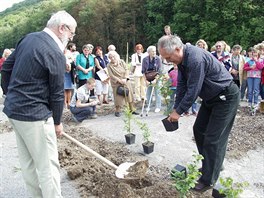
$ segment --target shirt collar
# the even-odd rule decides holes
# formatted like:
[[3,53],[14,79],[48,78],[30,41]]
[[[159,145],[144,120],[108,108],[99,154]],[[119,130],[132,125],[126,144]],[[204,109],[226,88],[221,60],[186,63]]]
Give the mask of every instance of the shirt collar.
[[63,44],[56,34],[48,28],[46,26],[43,31],[45,32],[53,38],[53,39],[57,44],[61,50],[63,52],[65,48]]

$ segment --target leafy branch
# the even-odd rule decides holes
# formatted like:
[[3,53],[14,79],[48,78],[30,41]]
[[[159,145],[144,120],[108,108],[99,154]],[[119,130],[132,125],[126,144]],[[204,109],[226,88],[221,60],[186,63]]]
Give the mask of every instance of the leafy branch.
[[183,171],[181,172],[177,170],[174,169],[170,172],[172,172],[172,178],[174,182],[174,184],[173,185],[180,194],[180,198],[185,198],[189,193],[191,188],[194,188],[196,183],[198,179],[201,174],[198,169],[198,164],[203,158],[203,156],[195,153],[192,156],[194,157],[194,161],[191,163],[187,165],[187,173]]

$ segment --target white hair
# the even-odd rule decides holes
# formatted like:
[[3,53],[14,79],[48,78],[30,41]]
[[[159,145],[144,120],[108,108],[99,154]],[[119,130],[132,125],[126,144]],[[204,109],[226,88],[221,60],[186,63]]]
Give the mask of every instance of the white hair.
[[108,57],[111,56],[116,57],[114,58],[118,61],[120,61],[120,55],[115,51],[112,51],[108,52]]
[[70,14],[63,10],[64,11],[59,11],[52,15],[51,17],[47,23],[46,27],[51,28],[57,27],[64,24],[70,26],[76,27],[77,26],[77,22],[76,21]]
[[108,46],[108,51],[115,51],[116,49],[116,47],[112,44]]
[[148,47],[147,50],[148,54],[150,51],[155,51],[156,53],[156,47],[152,45]]
[[162,49],[161,48],[165,50],[166,52],[171,53],[175,50],[176,46],[178,48],[182,48],[183,46],[183,44],[180,38],[181,37],[179,37],[175,35],[164,35],[166,36],[162,36],[158,41],[158,50]]
[[4,49],[2,56],[4,58],[6,58],[13,52],[9,49]]

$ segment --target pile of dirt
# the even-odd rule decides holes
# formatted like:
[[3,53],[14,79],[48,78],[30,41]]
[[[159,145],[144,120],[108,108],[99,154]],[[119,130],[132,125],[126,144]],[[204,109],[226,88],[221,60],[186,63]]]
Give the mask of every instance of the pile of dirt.
[[[67,171],[70,178],[74,180],[78,185],[80,196],[83,197],[95,196],[102,197],[136,198],[145,197],[151,198],[152,197],[179,197],[178,193],[172,185],[172,181],[170,178],[170,171],[168,167],[154,166],[150,166],[148,171],[146,177],[140,180],[123,180],[115,177],[115,171],[105,165],[82,149],[72,143],[64,138],[59,139],[59,155],[61,166]],[[227,155],[228,158],[240,158],[248,151],[254,149],[258,146],[263,146],[264,116],[258,113],[256,116],[250,116],[246,108],[240,108],[240,112],[238,114],[232,131],[229,140]],[[119,165],[124,162],[132,162],[144,160],[146,159],[140,153],[135,153],[129,150],[122,144],[118,143],[114,143],[98,137],[88,129],[77,125],[71,122],[70,113],[66,112],[64,115],[64,123],[69,123],[65,125],[65,132],[71,136],[79,140],[85,145],[89,145],[89,147],[114,163],[114,164]],[[191,196],[198,197],[211,197],[211,191],[208,191],[202,194],[193,192]],[[108,111],[99,111],[102,116],[114,110],[110,106]]]
[[[172,181],[170,178],[170,171],[167,167],[154,166],[150,166],[146,176],[141,179],[118,179],[115,175],[115,170],[112,169],[103,164],[97,159],[73,143],[64,138],[59,140],[59,157],[61,165],[67,172],[69,177],[74,180],[78,184],[80,196],[83,197],[95,196],[102,197],[136,198],[147,197],[177,197],[178,193],[172,185]],[[92,149],[115,164],[119,165],[124,162],[133,162],[145,160],[144,156],[130,151],[122,144],[110,142],[104,139],[95,136],[86,128],[73,126],[69,126],[64,130],[74,138],[81,140],[83,144],[88,145]],[[202,195],[198,195],[195,197],[210,197],[210,193],[206,193]]]

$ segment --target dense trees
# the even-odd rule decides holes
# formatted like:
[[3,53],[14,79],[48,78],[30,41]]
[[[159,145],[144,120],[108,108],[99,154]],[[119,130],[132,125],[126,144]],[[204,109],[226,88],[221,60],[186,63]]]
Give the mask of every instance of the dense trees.
[[73,15],[76,19],[78,23],[77,34],[74,40],[80,50],[83,44],[90,43],[94,45],[100,45],[105,49],[110,44],[115,44],[121,55],[126,55],[127,42],[131,54],[133,50],[133,46],[137,43],[142,43],[145,48],[149,45],[156,44],[158,39],[163,33],[163,27],[168,24],[172,27],[172,31],[177,34],[186,42],[195,43],[199,38],[203,38],[210,45],[214,44],[217,40],[224,40],[231,46],[238,43],[247,48],[263,40],[264,30],[264,16],[263,1],[259,0],[224,0],[220,1],[208,0],[189,0],[187,1],[177,0],[92,0],[26,0],[0,13],[0,52],[5,48],[14,47],[16,42],[24,35],[30,32],[43,29],[51,13],[64,9]]

